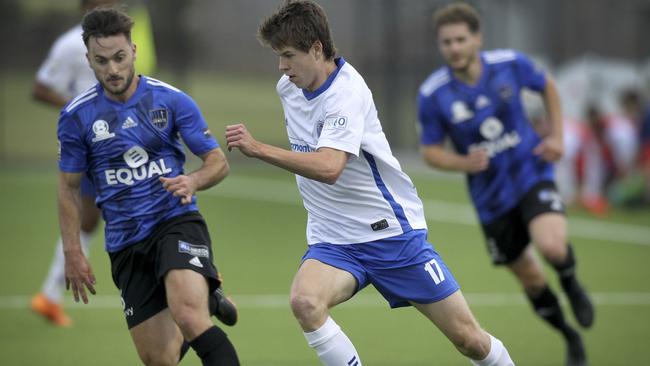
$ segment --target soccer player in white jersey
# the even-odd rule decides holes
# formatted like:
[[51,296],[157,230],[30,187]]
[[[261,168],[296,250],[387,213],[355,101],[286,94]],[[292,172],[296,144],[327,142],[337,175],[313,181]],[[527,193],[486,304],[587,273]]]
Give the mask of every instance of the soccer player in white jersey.
[[[586,365],[586,357],[581,336],[565,319],[557,298],[548,284],[543,268],[530,243],[534,244],[546,261],[554,267],[578,322],[584,327],[590,327],[594,319],[594,307],[577,278],[575,256],[567,240],[567,223],[560,197],[555,187],[552,162],[560,158],[563,150],[561,105],[555,83],[523,54],[510,50],[480,51],[481,39],[479,15],[475,9],[464,3],[454,3],[441,8],[434,15],[434,26],[440,51],[447,64],[433,72],[420,87],[418,98],[418,118],[421,128],[421,148],[424,159],[432,167],[466,173],[469,192],[477,211],[493,263],[507,266],[521,284],[536,313],[563,336],[567,347],[567,366]],[[534,131],[523,110],[521,93],[526,88],[541,94],[549,118],[550,130],[547,136],[541,137]],[[444,145],[447,136],[453,144],[453,151]]]
[[341,57],[336,57],[326,16],[322,8],[311,1],[287,1],[260,25],[258,36],[261,42],[270,46],[279,58],[279,68],[283,74],[276,87],[282,102],[291,151],[266,144],[254,139],[244,124],[226,126],[226,138],[229,149],[238,148],[245,156],[254,157],[294,173],[308,214],[307,231],[308,248],[292,284],[290,301],[293,312],[304,332],[308,345],[313,348],[323,364],[359,366],[363,363],[351,341],[329,314],[330,308],[346,301],[369,284],[375,286],[392,308],[414,306],[440,329],[456,347],[476,365],[514,365],[506,349],[500,341],[481,329],[468,307],[452,274],[427,240],[427,229],[421,202],[413,184],[393,155],[381,127],[370,91],[359,73]]

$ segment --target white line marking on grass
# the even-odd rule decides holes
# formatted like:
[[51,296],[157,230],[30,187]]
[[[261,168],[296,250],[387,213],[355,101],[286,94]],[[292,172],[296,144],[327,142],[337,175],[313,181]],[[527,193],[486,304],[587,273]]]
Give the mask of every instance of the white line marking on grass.
[[[288,182],[264,178],[257,178],[238,176],[231,176],[216,188],[204,192],[208,195],[275,203],[301,205],[302,201],[295,185]],[[650,246],[650,227],[629,224],[615,223],[599,220],[569,217],[569,232],[571,236],[598,240]],[[473,207],[467,204],[449,202],[434,200],[424,200],[425,215],[428,220],[445,223],[479,226]]]
[[[590,294],[596,306],[650,306],[650,292],[600,292]],[[528,306],[528,302],[522,293],[463,293],[470,306],[482,307],[503,306]],[[289,294],[242,294],[231,296],[239,308],[252,309],[258,309],[267,308],[272,309],[289,307]],[[66,296],[65,307],[85,309],[91,308],[96,309],[101,308],[110,309],[121,308],[120,296],[115,295],[98,295],[89,297],[89,304],[75,303]],[[361,293],[342,305],[343,307],[368,308],[388,307],[387,303],[380,295],[372,293],[368,294]],[[0,296],[0,309],[28,309],[30,300],[29,296],[19,296]],[[562,298],[562,304],[567,305],[566,300]]]

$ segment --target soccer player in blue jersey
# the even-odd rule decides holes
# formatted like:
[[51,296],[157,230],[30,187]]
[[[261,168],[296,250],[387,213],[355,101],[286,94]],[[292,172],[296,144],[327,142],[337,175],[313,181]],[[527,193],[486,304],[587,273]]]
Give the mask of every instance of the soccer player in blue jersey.
[[279,57],[279,68],[283,74],[276,87],[282,102],[291,151],[255,141],[244,124],[226,126],[227,147],[238,149],[247,156],[259,159],[294,173],[308,214],[307,229],[308,247],[291,287],[291,307],[308,343],[325,366],[361,366],[362,361],[351,341],[330,315],[329,309],[348,300],[371,283],[393,307],[413,306],[437,326],[445,335],[475,365],[507,366],[514,365],[503,343],[483,330],[473,316],[452,274],[427,240],[427,230],[422,205],[413,184],[393,155],[381,127],[370,91],[359,73],[341,57],[337,57],[325,13],[321,7],[310,1],[287,1],[260,25],[258,36],[262,43],[271,47]]
[[[554,184],[552,163],[561,157],[563,144],[561,108],[557,90],[551,78],[538,68],[523,54],[509,50],[481,52],[481,34],[479,30],[479,15],[475,9],[463,3],[454,3],[439,9],[433,16],[439,49],[447,64],[430,75],[420,88],[418,98],[418,117],[421,128],[421,150],[425,161],[434,168],[466,172],[471,197],[477,210],[493,264],[506,265],[521,283],[537,314],[560,332],[567,342],[567,365],[586,365],[586,357],[580,334],[566,322],[557,298],[549,286],[542,267],[529,244],[531,240],[545,260],[555,267],[579,324],[584,327],[591,327],[594,317],[593,305],[576,277],[576,259],[567,239],[567,224],[563,206]],[[551,133],[543,138],[537,135],[525,115],[519,95],[524,87],[541,93],[551,122]],[[446,137],[450,137],[454,152],[444,146]]]
[[[75,301],[88,302],[87,291],[95,294],[95,277],[79,243],[80,209],[79,187],[83,174],[89,175],[95,186],[98,204],[106,222],[105,231],[106,247],[111,260],[113,280],[121,293],[127,325],[141,360],[144,364],[175,365],[190,346],[194,349],[204,365],[239,365],[235,349],[223,331],[211,323],[209,311],[209,294],[220,285],[213,259],[210,237],[205,223],[197,208],[195,192],[209,188],[224,179],[229,169],[227,161],[193,100],[175,87],[135,72],[136,48],[129,37],[133,22],[124,12],[115,8],[98,8],[85,15],[82,26],[88,61],[99,83],[76,97],[63,108],[59,119],[58,134],[60,151],[59,217],[64,249],[66,283],[72,290]],[[204,162],[199,169],[189,174],[184,173],[185,154],[181,140]]]

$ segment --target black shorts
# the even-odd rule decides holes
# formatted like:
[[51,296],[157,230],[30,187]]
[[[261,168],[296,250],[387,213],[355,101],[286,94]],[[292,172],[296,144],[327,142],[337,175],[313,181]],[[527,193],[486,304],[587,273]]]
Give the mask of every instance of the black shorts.
[[542,213],[559,213],[564,214],[564,206],[554,183],[550,181],[542,181],[533,186],[523,197],[516,206],[495,220],[487,224],[481,224],[486,240],[486,244],[493,263],[497,265],[505,265],[514,262],[523,252],[530,242],[528,226],[531,220]]
[[181,215],[160,223],[149,237],[142,241],[114,253],[109,253],[111,264],[113,281],[120,291],[125,317],[129,329],[148,319],[167,307],[166,294],[164,283],[164,277],[169,270],[176,269],[189,269],[199,273],[208,279],[210,292],[214,291],[220,284],[217,275],[217,270],[213,263],[213,257],[210,238],[205,221],[197,211]]

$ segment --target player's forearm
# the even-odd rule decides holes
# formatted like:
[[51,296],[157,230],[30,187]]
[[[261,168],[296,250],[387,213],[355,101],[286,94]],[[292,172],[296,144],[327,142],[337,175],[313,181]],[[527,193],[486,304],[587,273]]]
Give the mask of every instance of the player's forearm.
[[36,100],[53,106],[58,108],[62,108],[67,102],[65,98],[43,84],[39,82],[36,82],[33,87],[32,93],[32,97]]
[[551,130],[549,134],[556,137],[561,140],[563,137],[563,120],[559,92],[552,78],[547,78],[546,86],[543,93],[543,99],[547,113],[549,117]]
[[199,169],[188,175],[194,180],[196,187],[196,191],[199,191],[207,189],[221,182],[229,173],[229,165],[226,158],[221,149],[217,148],[202,156],[203,164]]
[[77,251],[81,251],[80,239],[79,236],[81,225],[81,201],[79,187],[72,187],[66,184],[62,178],[59,180],[58,197],[58,207],[59,221],[64,253]]
[[454,171],[467,172],[469,168],[466,157],[458,154],[443,147],[425,147],[421,148],[421,153],[426,163],[430,166],[439,169],[449,171]]
[[305,153],[292,151],[259,142],[256,157],[264,161],[304,177],[324,183],[329,184],[334,184],[340,175],[345,164],[347,157],[346,153],[340,151],[332,153],[333,150],[310,152]]

